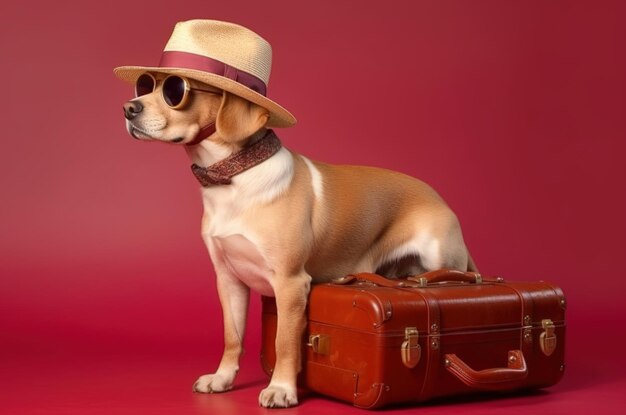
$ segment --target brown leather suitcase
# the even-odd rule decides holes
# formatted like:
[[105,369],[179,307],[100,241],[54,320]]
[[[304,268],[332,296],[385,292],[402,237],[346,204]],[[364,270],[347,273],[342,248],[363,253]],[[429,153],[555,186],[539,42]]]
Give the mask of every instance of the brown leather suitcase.
[[[387,279],[374,274],[356,274],[331,283],[316,285],[311,290],[300,383],[309,390],[351,403],[360,408],[376,408],[391,404],[422,401],[438,397],[457,395],[480,391],[508,391],[551,386],[559,381],[564,372],[565,316],[565,298],[560,288],[544,282],[506,282],[502,279],[483,279],[479,274],[440,270],[407,279]],[[267,374],[271,373],[275,359],[276,308],[273,298],[263,298],[262,364]]]

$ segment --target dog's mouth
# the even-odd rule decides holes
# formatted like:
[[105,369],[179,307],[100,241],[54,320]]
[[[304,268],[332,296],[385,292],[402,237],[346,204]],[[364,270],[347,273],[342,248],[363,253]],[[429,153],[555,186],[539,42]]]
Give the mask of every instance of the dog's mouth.
[[129,125],[129,132],[132,137],[139,140],[144,139],[153,139],[154,137],[150,134],[145,131],[140,129],[133,125]]
[[[128,129],[130,135],[134,138],[138,140],[142,140],[157,139],[153,133],[149,133],[129,123]],[[172,143],[180,143],[184,141],[185,137],[176,137],[172,139],[166,140]]]

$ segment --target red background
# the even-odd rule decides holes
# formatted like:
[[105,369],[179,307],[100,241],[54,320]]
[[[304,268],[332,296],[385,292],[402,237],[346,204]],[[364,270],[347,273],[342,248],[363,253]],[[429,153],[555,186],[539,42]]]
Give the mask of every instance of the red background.
[[[218,396],[192,395],[192,381],[215,368],[221,349],[221,316],[214,286],[212,268],[199,235],[201,201],[182,148],[133,141],[125,131],[121,108],[132,89],[112,76],[112,67],[129,64],[156,64],[175,21],[201,17],[234,21],[256,30],[274,46],[274,64],[268,95],[294,113],[300,122],[294,128],[278,131],[285,145],[312,158],[332,162],[375,165],[399,170],[423,179],[437,189],[460,216],[468,246],[483,273],[513,279],[547,279],[562,286],[568,298],[568,367],[564,380],[549,392],[487,401],[458,401],[419,408],[421,412],[527,413],[529,408],[551,413],[621,412],[626,402],[623,380],[626,312],[624,272],[625,223],[626,77],[626,9],[621,1],[399,1],[371,4],[363,1],[175,2],[106,1],[98,2],[4,1],[0,6],[2,148],[0,160],[0,413],[204,413],[255,410],[257,394],[266,381],[259,368],[259,301],[255,295],[251,312],[247,352],[236,391]],[[310,396],[293,412],[349,412],[349,406]]]

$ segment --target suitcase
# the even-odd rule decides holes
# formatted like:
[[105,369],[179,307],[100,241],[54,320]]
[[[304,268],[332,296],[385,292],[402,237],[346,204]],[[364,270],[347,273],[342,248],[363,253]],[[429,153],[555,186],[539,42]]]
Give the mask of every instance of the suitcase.
[[[566,301],[561,289],[546,282],[506,282],[501,278],[483,279],[479,274],[448,270],[440,270],[405,279],[389,279],[373,274],[355,274],[332,282],[313,286],[309,298],[308,323],[303,344],[303,363],[299,381],[302,386],[312,391],[347,402],[362,408],[377,408],[391,404],[423,401],[433,398],[489,391],[497,392],[548,387],[557,383],[564,373],[565,315]],[[275,359],[276,308],[273,297],[262,299],[262,365],[266,373],[271,374]]]

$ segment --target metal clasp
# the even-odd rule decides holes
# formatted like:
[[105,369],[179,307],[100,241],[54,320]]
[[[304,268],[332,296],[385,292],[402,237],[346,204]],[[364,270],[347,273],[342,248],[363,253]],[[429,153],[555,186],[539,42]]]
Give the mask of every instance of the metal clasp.
[[319,354],[324,355],[328,355],[330,351],[330,340],[328,336],[319,334],[314,334],[309,336],[309,341],[307,344],[308,347],[311,347],[313,352]]
[[412,368],[416,367],[420,360],[421,356],[421,347],[418,342],[419,336],[418,331],[416,327],[406,327],[405,330],[405,339],[401,346],[401,355],[403,364],[408,368]]
[[555,334],[555,326],[551,319],[543,319],[541,323],[544,331],[541,334],[539,339],[540,345],[542,351],[546,356],[550,356],[555,350],[557,345],[557,338]]

